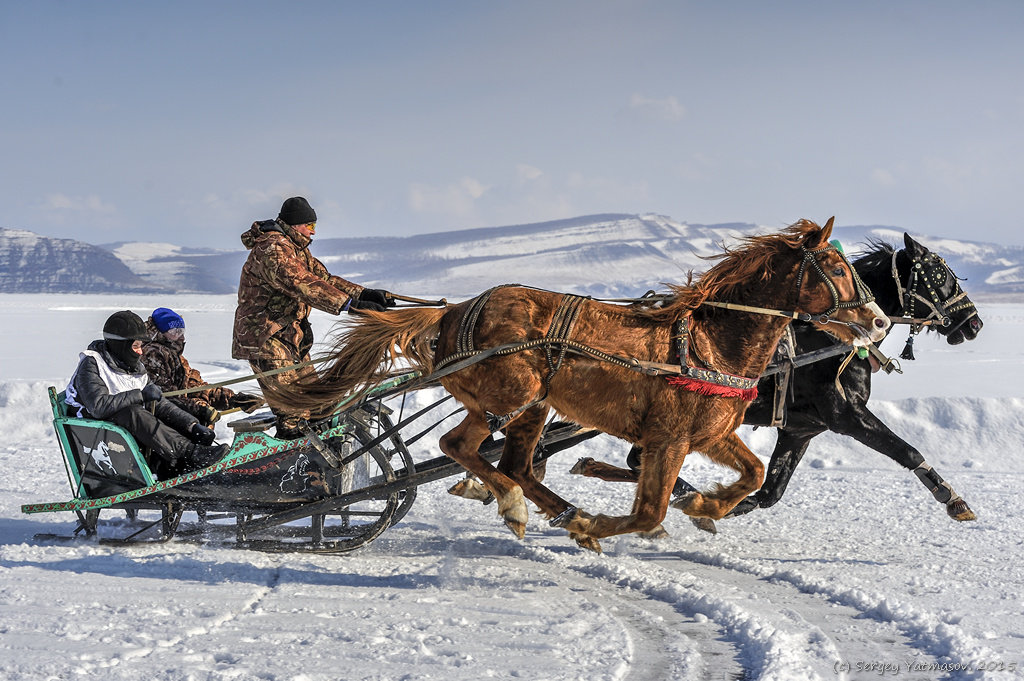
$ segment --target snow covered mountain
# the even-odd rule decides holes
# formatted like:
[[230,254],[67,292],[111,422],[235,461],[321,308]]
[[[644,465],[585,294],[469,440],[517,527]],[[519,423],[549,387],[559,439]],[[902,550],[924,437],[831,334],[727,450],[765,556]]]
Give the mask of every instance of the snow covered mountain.
[[[605,297],[630,297],[686,280],[688,271],[701,272],[711,265],[700,257],[719,253],[722,245],[741,235],[776,231],[782,227],[734,223],[707,225],[681,223],[660,215],[601,214],[534,224],[474,229],[399,237],[318,238],[311,248],[333,273],[367,285],[419,297],[444,296],[454,300],[470,297],[496,284],[519,283],[555,290]],[[103,245],[138,277],[156,288],[178,292],[233,293],[247,251],[219,251],[160,243],[131,242]],[[1024,249],[983,242],[956,240],[914,233],[914,237],[945,257],[972,294],[1024,293]],[[852,256],[871,238],[902,246],[903,229],[885,226],[838,226],[834,232]],[[41,265],[21,263],[8,255],[4,240],[0,240],[0,282],[27,278],[14,271],[21,267],[40,269]],[[120,284],[111,284],[109,291],[123,290]],[[1,287],[3,291],[28,290]]]
[[105,292],[146,293],[165,292],[169,289],[145,277],[139,276],[108,250],[76,240],[47,238],[26,230],[0,229],[0,293],[101,293]]

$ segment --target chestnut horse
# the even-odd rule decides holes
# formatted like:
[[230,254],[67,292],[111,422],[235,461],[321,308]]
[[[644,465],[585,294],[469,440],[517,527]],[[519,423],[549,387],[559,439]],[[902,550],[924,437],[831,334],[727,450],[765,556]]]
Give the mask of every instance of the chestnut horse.
[[[756,384],[786,326],[794,316],[810,320],[845,343],[864,345],[883,338],[890,323],[840,251],[829,243],[833,219],[821,227],[805,219],[776,234],[747,237],[738,247],[712,257],[720,261],[688,286],[670,286],[673,295],[661,304],[614,305],[531,288],[501,287],[446,309],[409,309],[367,313],[335,339],[329,366],[320,374],[294,383],[280,397],[322,415],[351,393],[379,382],[401,359],[426,374],[501,345],[514,345],[513,352],[496,352],[439,378],[444,388],[466,407],[465,420],[441,438],[441,449],[481,481],[497,500],[499,517],[521,539],[529,516],[524,495],[582,546],[600,552],[599,538],[654,529],[663,521],[679,469],[688,453],[694,450],[741,474],[733,484],[690,497],[682,511],[691,516],[719,519],[761,485],[765,468],[735,433],[754,391],[742,387]],[[643,464],[631,514],[621,516],[587,514],[552,492],[533,476],[531,457],[550,409],[573,421],[643,446]],[[506,435],[497,469],[477,453],[482,442],[499,427]],[[637,371],[635,364],[676,369],[670,378]],[[681,327],[686,343],[673,344]]]

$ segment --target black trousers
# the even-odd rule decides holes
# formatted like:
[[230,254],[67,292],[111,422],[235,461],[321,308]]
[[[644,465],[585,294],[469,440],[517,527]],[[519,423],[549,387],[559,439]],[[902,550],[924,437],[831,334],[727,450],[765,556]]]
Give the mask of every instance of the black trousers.
[[134,405],[116,412],[106,419],[126,429],[137,441],[141,446],[149,448],[152,453],[150,458],[154,457],[171,466],[175,460],[184,456],[192,446],[191,441],[173,427],[164,423],[142,405]]

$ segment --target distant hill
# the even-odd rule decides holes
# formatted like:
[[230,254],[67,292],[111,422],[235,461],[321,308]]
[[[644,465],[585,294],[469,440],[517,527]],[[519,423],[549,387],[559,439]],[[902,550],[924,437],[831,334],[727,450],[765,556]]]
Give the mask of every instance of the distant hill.
[[66,293],[70,292],[87,293],[149,293],[168,292],[167,288],[136,274],[123,262],[108,250],[79,241],[43,237],[28,231],[0,228],[0,293]]
[[[721,245],[743,235],[776,231],[780,228],[740,223],[705,225],[681,223],[660,215],[604,214],[533,224],[432,233],[405,237],[364,237],[314,240],[312,251],[333,273],[366,285],[419,297],[446,297],[453,301],[469,297],[501,283],[521,283],[549,289],[605,297],[632,297],[651,289],[663,289],[664,282],[685,283],[688,271],[701,272],[711,265],[700,257],[721,252]],[[165,243],[132,242],[104,245],[104,249],[142,282],[160,291],[233,293],[247,252],[188,248]],[[914,233],[914,237],[943,256],[960,277],[968,279],[964,286],[971,294],[1024,294],[1024,249],[981,242],[947,239]],[[834,231],[852,256],[870,238],[902,246],[903,229],[884,226],[847,226]],[[60,259],[34,262],[8,256],[8,242],[0,238],[0,281],[25,280],[19,270],[56,268]],[[122,283],[110,283],[109,291],[125,290]],[[51,242],[68,241],[47,239],[19,231],[36,239]],[[61,265],[66,271],[75,268],[78,261]]]

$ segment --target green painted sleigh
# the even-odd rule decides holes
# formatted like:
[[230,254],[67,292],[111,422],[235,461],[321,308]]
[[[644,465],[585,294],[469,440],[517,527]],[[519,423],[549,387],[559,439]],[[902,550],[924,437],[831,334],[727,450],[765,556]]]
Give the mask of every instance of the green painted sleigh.
[[[67,412],[63,393],[48,389],[54,424],[72,494],[71,500],[22,505],[23,513],[72,512],[78,519],[72,535],[37,533],[39,541],[95,541],[120,544],[189,539],[271,551],[346,552],[367,544],[401,519],[411,507],[420,484],[466,474],[462,466],[443,456],[416,463],[407,447],[439,423],[436,412],[451,397],[447,395],[414,413],[392,422],[393,411],[383,400],[432,384],[413,371],[385,381],[357,400],[340,406],[330,418],[303,424],[304,437],[282,441],[262,432],[275,422],[269,411],[229,423],[235,435],[225,458],[209,467],[158,480],[132,435],[110,422],[75,417]],[[535,454],[536,462],[594,435],[574,424],[557,422],[548,425]],[[493,462],[501,456],[502,440],[498,437],[482,446],[480,453]],[[406,440],[400,432],[432,411],[431,424]]]

